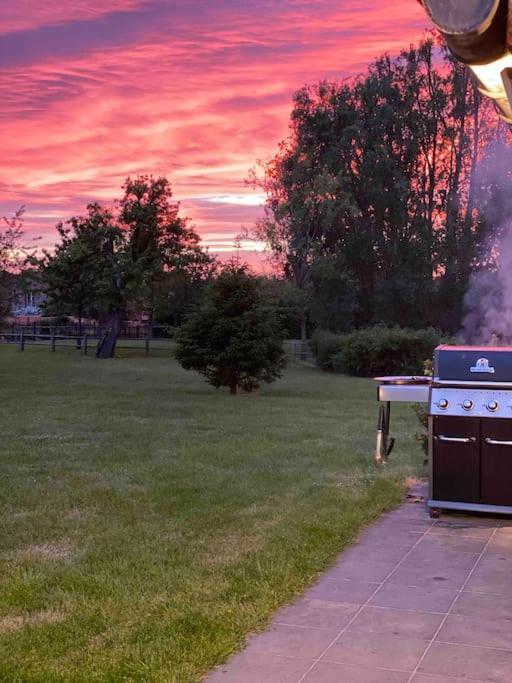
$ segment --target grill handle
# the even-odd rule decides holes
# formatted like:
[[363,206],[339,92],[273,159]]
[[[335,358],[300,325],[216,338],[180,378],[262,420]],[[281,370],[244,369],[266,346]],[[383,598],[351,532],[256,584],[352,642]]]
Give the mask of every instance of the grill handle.
[[503,446],[512,446],[512,441],[501,440],[497,440],[490,438],[485,438],[485,442],[490,445]]
[[449,437],[440,435],[435,437],[435,439],[441,442],[451,443],[466,444],[475,443],[477,438],[473,437]]

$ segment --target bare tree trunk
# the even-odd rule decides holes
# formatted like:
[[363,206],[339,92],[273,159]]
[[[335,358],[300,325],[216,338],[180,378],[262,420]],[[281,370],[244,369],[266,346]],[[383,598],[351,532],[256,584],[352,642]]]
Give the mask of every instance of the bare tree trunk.
[[78,334],[77,336],[81,337],[82,335],[82,318],[83,314],[81,305],[79,305],[78,310]]
[[306,350],[308,341],[307,338],[307,317],[305,311],[303,310],[300,315],[300,334],[301,338],[300,359],[301,361],[305,361],[307,359],[307,355]]
[[109,326],[107,332],[101,341],[100,341],[96,355],[97,358],[113,358],[115,353],[116,345],[121,329],[122,321],[122,313],[118,311],[109,315],[108,324]]
[[229,384],[230,393],[231,395],[235,395],[237,394],[238,384],[238,379],[236,371],[230,371]]

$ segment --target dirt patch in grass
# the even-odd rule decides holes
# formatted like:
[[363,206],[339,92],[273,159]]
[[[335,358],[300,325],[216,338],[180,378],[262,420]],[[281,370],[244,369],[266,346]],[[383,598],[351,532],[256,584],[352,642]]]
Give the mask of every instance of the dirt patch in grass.
[[32,545],[17,550],[13,555],[17,560],[24,559],[37,559],[47,561],[69,561],[73,559],[75,555],[75,550],[70,541],[65,539],[55,542],[50,542]]
[[241,536],[238,534],[234,534],[215,538],[213,542],[208,543],[206,550],[204,561],[207,566],[223,566],[233,564],[240,560],[244,556],[257,552],[264,547],[266,540],[266,535],[260,536],[256,534]]
[[27,517],[32,513],[28,511],[15,511],[8,513],[8,515],[11,519],[19,520],[23,519]]
[[28,625],[40,625],[52,623],[57,623],[61,621],[65,618],[64,614],[55,610],[47,610],[30,614],[20,615],[11,615],[0,618],[0,634],[4,634],[17,631]]
[[69,510],[65,513],[66,520],[67,519],[74,520],[78,520],[82,519],[86,516],[85,515],[83,511],[77,508],[73,508]]

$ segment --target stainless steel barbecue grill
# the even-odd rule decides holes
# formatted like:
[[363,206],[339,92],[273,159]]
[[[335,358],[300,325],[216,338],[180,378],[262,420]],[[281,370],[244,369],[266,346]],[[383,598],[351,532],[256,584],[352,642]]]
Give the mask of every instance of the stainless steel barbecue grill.
[[443,509],[451,509],[506,514],[512,514],[512,347],[439,346],[434,353],[434,370],[429,399],[429,470],[430,480],[428,505],[432,516],[438,516]]

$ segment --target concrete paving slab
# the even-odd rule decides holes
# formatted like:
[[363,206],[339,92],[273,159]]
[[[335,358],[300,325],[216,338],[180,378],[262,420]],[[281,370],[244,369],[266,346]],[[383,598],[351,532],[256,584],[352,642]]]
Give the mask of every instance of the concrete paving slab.
[[512,652],[488,648],[438,643],[434,643],[420,666],[418,671],[445,677],[451,676],[466,679],[481,680],[490,683],[510,683],[512,679]]
[[395,545],[409,549],[418,542],[421,537],[422,532],[414,530],[415,531],[401,529],[390,527],[384,529],[371,527],[361,534],[360,541],[362,544],[371,543],[388,546]]
[[364,637],[369,634],[378,634],[409,637],[429,640],[433,638],[442,620],[444,615],[415,611],[366,606],[357,616],[347,629],[346,634],[357,633]]
[[498,530],[498,535],[503,536],[512,536],[512,517],[503,517],[500,523],[500,527]]
[[359,609],[359,605],[304,598],[293,604],[280,610],[276,615],[273,621],[274,624],[285,624],[312,628],[335,629],[340,630],[345,627]]
[[458,597],[452,609],[452,614],[464,615],[482,618],[499,619],[507,619],[511,621],[508,628],[512,630],[512,594],[505,595],[467,592],[462,592]]
[[301,627],[278,624],[271,627],[263,633],[253,637],[250,643],[250,647],[253,653],[270,653],[288,657],[316,658],[321,655],[337,635],[338,630]]
[[329,579],[321,579],[316,585],[311,588],[307,594],[309,598],[360,605],[366,602],[370,597],[379,587],[379,583],[366,582],[347,579],[340,579],[336,581]]
[[210,675],[208,683],[399,683],[447,683],[463,679],[469,682],[508,683],[512,682],[512,527],[509,521],[470,515],[446,514],[439,520],[431,521],[424,506],[408,502],[364,531],[356,541],[303,597],[277,612],[268,631],[250,638],[247,649]]
[[430,548],[434,551],[439,550],[444,550],[451,551],[463,554],[463,553],[480,554],[486,545],[487,539],[482,539],[464,536],[452,535],[436,535],[431,532],[422,539],[420,548]]
[[439,587],[455,589],[459,589],[463,584],[469,574],[470,569],[453,568],[446,566],[436,567],[433,569],[429,567],[408,567],[400,566],[388,580],[389,583],[393,585],[410,586]]
[[429,569],[448,567],[462,569],[471,569],[474,565],[480,553],[461,552],[454,550],[440,549],[428,544],[422,542],[414,548],[402,564],[403,567],[407,567],[424,568],[428,566]]
[[500,528],[496,532],[494,536],[490,541],[486,553],[489,554],[497,554],[504,557],[508,557],[512,558],[512,535],[507,527],[507,529]]
[[485,593],[491,593],[509,595],[512,593],[512,560],[498,560],[492,555],[488,555],[483,557],[471,576],[467,584],[466,589],[470,591],[475,591]]
[[[443,675],[418,673],[413,676],[410,683],[460,683],[461,679],[459,676],[455,677]],[[481,679],[467,678],[462,679],[470,683],[485,683]]]
[[339,563],[337,566],[327,572],[323,577],[330,580],[349,579],[369,582],[374,583],[380,583],[388,576],[395,567],[397,563],[391,560],[386,561],[370,560],[363,558],[352,557]]
[[424,586],[410,587],[388,584],[383,585],[370,601],[370,605],[408,610],[412,610],[445,614],[457,595],[456,590],[441,588]]
[[[371,529],[365,530],[351,548],[345,551],[351,550],[365,552],[383,553],[387,550],[391,552],[394,551],[399,555],[397,562],[418,542],[418,534],[414,534],[412,539],[404,538],[395,533],[390,543],[388,539],[378,536],[371,536]],[[340,562],[343,557],[343,553],[340,557]]]
[[423,502],[422,504],[408,505],[406,510],[403,506],[383,515],[382,519],[386,519],[422,520],[428,525],[431,521],[428,511]]
[[372,525],[372,529],[383,531],[395,531],[399,530],[403,532],[422,533],[432,525],[432,521],[428,518],[409,518],[405,516],[384,516],[383,518]]
[[312,664],[309,660],[301,658],[287,658],[268,653],[260,654],[248,650],[233,657],[229,663],[214,670],[207,679],[209,683],[296,683]]
[[509,620],[491,617],[460,615],[450,614],[437,635],[436,640],[443,642],[503,649],[512,651],[512,622]]
[[305,683],[407,683],[409,677],[409,673],[384,669],[371,668],[326,662],[323,661],[318,663],[304,679]]
[[326,576],[348,561],[354,559],[362,563],[387,562],[398,563],[410,549],[410,546],[382,545],[371,543],[363,544],[358,542],[343,552],[340,559],[333,565],[332,569],[327,571],[324,575]]
[[419,639],[380,633],[369,633],[362,637],[361,633],[346,631],[331,647],[324,657],[325,661],[378,668],[385,668],[412,672],[419,661],[429,641],[425,639]]
[[436,527],[442,528],[451,527],[464,528],[468,527],[477,528],[489,528],[494,529],[496,526],[496,519],[495,517],[478,514],[462,512],[454,510],[438,519]]
[[430,530],[429,534],[433,536],[454,536],[460,538],[474,538],[488,540],[493,532],[493,528],[487,527],[472,526],[467,524],[458,524],[455,526],[448,525],[444,526],[436,526]]

